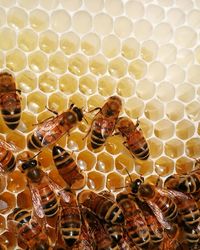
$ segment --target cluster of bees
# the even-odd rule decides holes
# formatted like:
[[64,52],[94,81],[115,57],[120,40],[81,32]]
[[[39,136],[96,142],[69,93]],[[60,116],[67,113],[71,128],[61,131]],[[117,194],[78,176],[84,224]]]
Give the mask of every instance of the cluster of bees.
[[[47,119],[38,124],[29,138],[26,146],[32,151],[39,152],[23,161],[21,167],[27,178],[27,184],[30,191],[33,205],[33,211],[18,207],[9,215],[8,229],[15,229],[18,240],[18,244],[22,249],[39,250],[57,249],[104,250],[131,250],[150,249],[166,250],[181,249],[200,249],[200,214],[198,201],[200,192],[200,178],[199,161],[197,160],[197,169],[189,174],[181,175],[176,174],[167,178],[163,187],[146,183],[142,177],[132,180],[128,171],[130,182],[129,190],[118,193],[116,197],[111,191],[103,191],[99,193],[89,190],[83,190],[77,194],[72,187],[76,181],[84,182],[84,175],[77,165],[71,154],[55,143],[65,134],[69,134],[84,117],[83,110],[73,104],[65,112],[58,114],[53,110],[54,116]],[[139,126],[139,122],[135,123],[127,117],[119,117],[122,107],[122,100],[116,96],[110,96],[102,107],[99,107],[89,112],[97,112],[94,116],[89,130],[85,137],[89,137],[91,148],[95,150],[104,145],[108,137],[118,133],[124,140],[124,144],[135,158],[142,160],[147,160],[149,156],[149,149],[145,138]],[[3,118],[7,126],[11,129],[15,129],[19,125],[21,110],[20,90],[16,89],[16,82],[10,73],[0,73],[0,105]],[[55,183],[39,166],[36,158],[40,151],[53,144],[52,155],[56,168],[66,184],[64,188]],[[16,166],[16,160],[13,151],[13,146],[8,142],[0,140],[0,165],[2,174],[13,171]],[[5,245],[0,243],[0,249],[7,249]],[[53,231],[54,237],[49,237]]]

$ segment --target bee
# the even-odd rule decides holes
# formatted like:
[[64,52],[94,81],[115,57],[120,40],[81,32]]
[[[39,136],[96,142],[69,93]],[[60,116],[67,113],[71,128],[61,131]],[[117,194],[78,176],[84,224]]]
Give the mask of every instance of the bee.
[[80,171],[75,161],[72,157],[66,150],[59,146],[54,146],[52,151],[53,157],[54,162],[58,171],[61,176],[70,187],[75,183],[79,181],[81,185],[80,189],[85,183],[85,177]]
[[12,172],[15,168],[16,164],[16,160],[14,155],[13,153],[14,149],[15,151],[14,146],[13,146],[5,141],[0,139],[0,168],[3,173],[5,173]]
[[120,98],[116,96],[112,96],[108,98],[108,99],[105,103],[102,108],[97,108],[92,111],[99,110],[99,111],[94,117],[90,128],[86,136],[85,137],[90,133],[90,141],[92,149],[97,149],[103,145],[106,141],[107,138],[112,135],[113,131],[114,131],[117,120],[122,107],[122,102]]
[[17,233],[20,239],[28,248],[28,249],[35,250],[41,250],[41,249],[45,250],[49,250],[50,248],[50,241],[44,230],[40,224],[38,223],[37,219],[32,217],[31,211],[25,209],[19,208],[15,208],[13,214],[13,219],[16,223],[16,227]]
[[138,120],[136,124],[134,124],[132,120],[126,117],[120,117],[117,122],[116,126],[116,130],[120,132],[118,133],[121,134],[124,139],[125,139],[124,144],[133,156],[134,157],[141,160],[147,160],[149,156],[149,147],[147,142],[145,138],[141,129],[139,128],[138,130],[139,122]]
[[118,224],[123,224],[124,220],[124,216],[122,211],[121,209],[116,202],[113,201],[104,197],[104,196],[97,194],[94,192],[89,190],[85,190],[78,194],[78,198],[79,204],[80,204],[89,209],[94,213],[101,219],[106,221],[107,223]]
[[46,120],[39,124],[35,131],[30,137],[28,141],[28,148],[34,150],[40,149],[43,147],[50,145],[54,143],[59,139],[66,133],[69,133],[70,129],[74,128],[77,124],[79,122],[83,119],[83,114],[82,110],[72,104],[68,110],[58,115],[58,113],[51,110],[50,111],[56,114],[56,117],[50,118]]
[[148,227],[145,219],[141,211],[137,205],[133,198],[130,194],[121,192],[117,195],[116,200],[120,207],[121,207],[125,217],[125,226],[124,226],[130,239],[134,242],[136,246],[142,249],[148,249],[150,242],[150,235]]
[[6,72],[2,72],[4,73],[0,73],[0,106],[2,115],[6,125],[11,129],[14,130],[18,125],[20,121],[21,115],[21,99],[19,93],[21,93],[21,91],[17,89],[16,88],[16,84],[15,80],[12,75]]
[[25,172],[27,177],[28,185],[29,188],[31,193],[33,205],[35,209],[36,214],[41,218],[45,216],[48,218],[56,215],[59,209],[59,206],[57,197],[55,191],[58,187],[56,187],[56,184],[52,183],[52,182],[45,172],[44,172],[37,166],[37,162],[36,160],[32,158],[22,164],[22,168]]

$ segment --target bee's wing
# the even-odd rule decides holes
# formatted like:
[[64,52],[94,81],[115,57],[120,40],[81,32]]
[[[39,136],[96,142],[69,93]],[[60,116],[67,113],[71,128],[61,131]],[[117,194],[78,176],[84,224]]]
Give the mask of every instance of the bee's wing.
[[15,145],[11,142],[9,142],[9,143],[5,141],[0,139],[0,147],[4,148],[4,149],[14,152],[18,151],[17,150],[17,146]]

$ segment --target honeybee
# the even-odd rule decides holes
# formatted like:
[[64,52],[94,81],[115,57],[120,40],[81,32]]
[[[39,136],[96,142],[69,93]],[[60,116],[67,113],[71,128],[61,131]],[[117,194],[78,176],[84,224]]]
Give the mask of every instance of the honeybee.
[[16,225],[16,229],[19,239],[29,248],[27,249],[36,250],[41,250],[41,249],[45,250],[49,250],[50,248],[50,240],[49,238],[44,231],[43,227],[38,223],[37,219],[32,217],[31,211],[26,210],[21,208],[15,208],[13,214],[13,220],[17,223]]
[[107,223],[118,224],[122,224],[124,221],[124,217],[123,213],[121,209],[116,202],[113,201],[104,197],[104,196],[97,194],[94,192],[89,190],[85,190],[78,194],[78,203],[89,209],[94,213],[101,219],[106,221]]
[[35,211],[38,217],[43,218],[45,215],[48,219],[48,217],[52,217],[56,215],[59,209],[59,206],[57,197],[55,191],[58,187],[56,187],[56,184],[52,183],[52,182],[45,172],[44,172],[37,166],[37,162],[36,160],[32,158],[22,164],[22,168],[26,173],[29,188],[31,193],[33,205],[35,209]]
[[108,99],[105,103],[102,108],[97,108],[93,110],[100,110],[94,117],[90,128],[86,136],[85,137],[90,133],[90,140],[91,146],[93,149],[97,149],[103,145],[106,141],[107,138],[112,135],[113,131],[114,131],[117,120],[122,107],[122,102],[120,98],[116,96],[112,96],[108,98]]
[[85,182],[85,177],[80,171],[75,161],[72,157],[66,150],[59,146],[54,146],[52,151],[53,157],[54,162],[58,171],[61,176],[70,187],[75,183],[78,182],[80,183],[80,188],[82,188],[84,186]]
[[120,207],[121,207],[125,217],[125,225],[124,227],[130,239],[134,242],[136,246],[142,249],[146,249],[149,247],[150,241],[150,235],[148,227],[145,219],[141,211],[137,205],[133,198],[130,194],[122,192],[117,195],[116,200]]
[[70,129],[74,128],[77,124],[79,122],[83,119],[83,114],[82,110],[72,104],[68,110],[64,112],[59,115],[55,112],[51,111],[57,115],[56,117],[50,118],[46,120],[39,124],[35,131],[30,137],[28,141],[28,148],[33,150],[40,149],[43,147],[50,145],[54,143],[64,135],[64,134],[69,133]]
[[124,138],[125,139],[124,144],[134,157],[141,160],[147,160],[149,156],[149,147],[147,142],[145,138],[141,129],[137,127],[139,126],[139,120],[135,125],[132,120],[126,117],[120,117],[117,122],[116,127],[116,129]]
[[17,89],[16,88],[16,84],[15,80],[12,75],[6,72],[2,72],[4,73],[0,73],[0,106],[2,115],[6,125],[11,129],[15,129],[18,125],[20,120],[21,114],[21,99],[19,94],[21,91]]
[[16,160],[14,155],[13,152],[15,150],[14,146],[13,146],[5,141],[0,139],[0,170],[4,173],[12,172],[15,168],[16,164]]

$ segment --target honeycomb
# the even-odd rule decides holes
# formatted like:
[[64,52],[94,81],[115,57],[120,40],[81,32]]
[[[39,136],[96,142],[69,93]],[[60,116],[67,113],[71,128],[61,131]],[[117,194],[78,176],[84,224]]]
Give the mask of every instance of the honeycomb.
[[[78,165],[86,176],[86,183],[84,188],[99,191],[107,188],[115,193],[119,192],[130,180],[125,169],[126,168],[133,178],[141,175],[145,177],[145,181],[155,183],[159,177],[164,181],[166,177],[174,173],[184,173],[194,168],[194,159],[200,157],[200,128],[199,124],[200,114],[200,50],[199,41],[200,15],[200,0],[194,0],[89,0],[0,0],[0,65],[1,71],[8,71],[15,76],[18,89],[22,90],[22,115],[20,123],[17,129],[13,131],[8,129],[0,117],[0,134],[5,140],[14,144],[17,149],[17,158],[26,149],[26,139],[34,128],[33,124],[39,123],[52,115],[45,106],[60,113],[67,109],[71,103],[75,103],[80,108],[84,107],[85,111],[101,106],[110,95],[118,95],[123,100],[123,109],[120,115],[127,116],[134,120],[138,118],[150,148],[150,158],[144,162],[134,159],[124,147],[121,138],[117,135],[109,138],[105,146],[94,152],[88,147],[87,140],[82,140],[88,130],[92,117],[87,115],[88,125],[84,120],[68,137],[64,136],[58,141],[59,145],[73,152]],[[23,208],[31,208],[32,204],[25,176],[18,165],[15,171],[5,176],[0,176],[0,200],[6,206],[0,209],[0,227],[1,241],[5,243],[8,249],[18,249],[16,237],[7,230],[7,217],[17,205]],[[37,157],[42,169],[49,173],[50,178],[57,180],[57,175],[51,154],[51,149],[47,148]]]

